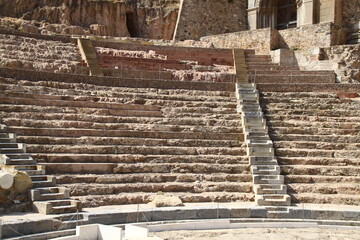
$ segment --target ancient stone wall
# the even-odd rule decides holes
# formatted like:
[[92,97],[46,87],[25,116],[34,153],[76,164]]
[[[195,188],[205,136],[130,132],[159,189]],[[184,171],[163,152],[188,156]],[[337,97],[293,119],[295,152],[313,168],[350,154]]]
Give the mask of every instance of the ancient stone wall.
[[288,29],[279,31],[279,42],[278,47],[280,48],[297,49],[313,47],[327,47],[338,44],[341,44],[343,41],[342,35],[338,33],[338,29],[330,22],[326,23],[311,25],[303,26],[296,28]]
[[[127,37],[144,37],[156,39],[170,39],[172,38],[175,27],[179,5],[179,0],[173,0],[169,1],[161,0],[154,1],[144,0],[133,1],[127,0],[123,1],[83,0],[74,1],[70,0],[24,0],[14,1],[0,0],[0,16],[5,17],[20,18],[24,21],[35,21],[35,25],[33,22],[26,22],[27,26],[26,28],[36,32],[37,28],[39,32],[46,33],[69,34],[86,34],[103,35]],[[20,23],[13,22],[6,23],[6,19],[3,20],[6,24],[21,28]]]
[[179,40],[192,39],[198,39],[203,36],[241,31],[246,30],[247,28],[247,3],[243,0],[182,0],[182,5],[180,11],[175,35],[175,39]]
[[325,53],[327,59],[334,63],[336,67],[335,69],[336,74],[340,77],[342,82],[360,82],[360,43],[355,45],[342,45],[330,47],[324,49]]
[[265,28],[267,29],[262,29],[246,31],[225,34],[217,35],[202,37],[201,42],[207,43],[212,45],[217,48],[234,48],[253,49],[257,51],[257,53],[268,53],[272,48],[277,47],[278,39],[278,34],[276,30],[269,28]]

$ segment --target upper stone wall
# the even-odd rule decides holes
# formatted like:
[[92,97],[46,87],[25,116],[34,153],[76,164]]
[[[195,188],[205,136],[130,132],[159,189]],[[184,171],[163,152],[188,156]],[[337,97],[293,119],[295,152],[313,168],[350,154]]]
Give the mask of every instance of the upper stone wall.
[[[20,0],[16,1],[0,0],[0,15],[3,18],[1,22],[6,22],[5,17],[20,18],[19,22],[16,20],[8,24],[15,28],[21,28],[21,22],[24,21],[28,24],[32,24],[31,28],[33,33],[37,31],[46,34],[50,32],[58,34],[86,34],[103,35],[121,37],[142,37],[156,39],[171,39],[175,28],[179,4],[179,0],[140,0],[134,1],[126,0],[120,1],[88,0]],[[24,28],[28,29],[31,27],[27,26]]]
[[175,39],[179,40],[192,39],[198,39],[203,36],[242,31],[247,30],[247,1],[241,0],[182,0],[177,27],[175,31]]

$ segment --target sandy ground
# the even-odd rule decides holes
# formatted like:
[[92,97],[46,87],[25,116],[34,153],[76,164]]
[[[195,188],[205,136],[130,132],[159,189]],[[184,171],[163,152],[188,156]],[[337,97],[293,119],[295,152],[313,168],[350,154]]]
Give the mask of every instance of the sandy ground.
[[183,231],[169,231],[165,232],[151,233],[151,236],[156,236],[166,240],[209,240],[207,239],[216,240],[255,240],[259,239],[266,240],[337,240],[347,240],[360,239],[360,231],[352,229],[327,229],[311,228],[297,229],[269,228],[248,228],[244,229],[220,230]]

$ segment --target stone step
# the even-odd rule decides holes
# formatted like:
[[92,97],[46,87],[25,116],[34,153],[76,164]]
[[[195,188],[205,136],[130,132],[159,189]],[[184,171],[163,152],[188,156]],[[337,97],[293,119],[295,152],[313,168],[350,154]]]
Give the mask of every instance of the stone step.
[[138,183],[114,184],[103,184],[91,183],[91,187],[87,184],[69,184],[63,185],[70,189],[72,197],[84,196],[99,195],[103,195],[106,199],[106,195],[110,195],[117,194],[121,195],[127,193],[135,193],[139,192],[152,193],[162,192],[167,193],[167,192],[202,193],[221,192],[222,191],[228,193],[252,193],[252,183],[231,183],[227,182],[221,183],[210,182],[193,184],[195,183],[176,182],[156,183],[143,183]]
[[293,203],[301,203],[322,204],[328,204],[347,205],[351,205],[358,206],[360,199],[359,195],[345,194],[324,194],[306,193],[302,193],[300,194],[291,194],[292,199]]
[[[28,144],[28,153],[70,153],[93,154],[133,154],[156,155],[163,155],[161,154],[170,155],[237,155],[245,155],[246,153],[245,148],[233,147],[186,147],[158,146],[134,146],[120,145],[116,146],[102,145],[60,145]],[[257,149],[252,149],[254,153],[273,153],[272,149],[263,150]]]
[[301,73],[298,75],[294,75],[290,72],[288,76],[286,73],[282,73],[282,75],[271,75],[273,74],[262,75],[258,74],[249,76],[249,81],[252,82],[259,84],[262,83],[282,84],[293,83],[301,83],[306,84],[304,83],[315,84],[315,83],[322,84],[335,84],[336,80],[336,76],[334,73],[330,75],[301,75]]
[[347,129],[326,128],[306,127],[294,127],[290,128],[282,127],[271,127],[273,128],[269,128],[271,136],[273,133],[278,134],[294,134],[299,135],[297,134],[312,135],[345,135],[358,136],[360,135],[360,131],[356,129],[351,128]]
[[5,148],[12,149],[10,148],[17,149],[21,149],[23,148],[23,144],[15,143],[6,143],[0,142],[0,148]]
[[301,134],[293,134],[289,135],[277,134],[271,134],[271,138],[276,142],[276,141],[297,142],[297,141],[304,142],[323,142],[324,144],[329,143],[355,143],[360,142],[360,136],[344,135],[321,135]]
[[81,107],[90,108],[106,108],[111,109],[126,110],[130,111],[134,110],[141,111],[158,111],[160,110],[158,106],[149,105],[129,104],[121,104],[113,102],[99,102],[100,98],[82,98],[78,97],[53,95],[36,94],[28,93],[7,92],[0,98],[0,102],[4,104],[21,105],[51,106],[64,107],[70,107],[83,108]]
[[286,175],[285,178],[285,183],[287,184],[302,183],[307,183],[311,184],[318,183],[335,183],[339,182],[343,183],[347,183],[351,185],[358,184],[360,181],[360,177],[356,176],[344,176],[340,174],[336,176],[332,176],[312,175]]
[[3,171],[4,170],[11,171],[20,171],[25,172],[29,175],[41,175],[45,174],[45,167],[44,165],[40,165],[36,164],[37,165],[8,165],[2,166]]
[[307,149],[301,148],[303,149],[283,148],[278,148],[280,149],[276,149],[276,155],[282,157],[314,157],[335,158],[342,158],[355,159],[360,157],[360,150],[323,150],[311,149]]
[[280,173],[280,167],[277,165],[252,165],[251,167],[251,171],[253,175],[279,175]]
[[271,121],[269,124],[270,127],[285,127],[289,128],[294,127],[306,127],[315,128],[313,127],[320,128],[326,128],[345,129],[355,129],[360,130],[360,123],[354,122],[341,123],[327,122],[314,122],[316,121],[308,122],[292,120],[287,120],[289,121]]
[[247,149],[247,153],[249,156],[260,157],[274,157],[274,149],[271,147],[263,148],[265,147],[248,147]]
[[27,158],[17,159],[11,159],[6,156],[8,155],[3,155],[2,157],[0,154],[0,164],[11,165],[33,165],[37,164],[37,161],[31,158],[32,157]]
[[56,179],[52,176],[48,176],[46,175],[45,174],[46,178],[41,178],[38,176],[34,176],[33,183],[33,188],[38,188],[51,187],[55,186],[56,182],[55,183]]
[[[34,112],[61,113],[84,114],[107,115],[122,116],[155,117],[162,117],[162,113],[159,111],[149,111],[127,110],[108,109],[104,108],[103,109],[97,108],[85,108],[63,107],[65,108],[48,106],[26,105],[14,105],[10,104],[6,105],[1,103],[0,106],[0,111],[11,112]],[[185,111],[183,115],[187,114]]]
[[253,175],[253,180],[254,184],[283,184],[284,182],[284,176],[282,175]]
[[332,158],[316,157],[278,157],[278,160],[279,164],[284,165],[309,165],[330,166],[360,166],[360,162],[356,159],[340,158],[336,158],[330,157]]
[[19,153],[25,153],[24,149],[20,148],[0,148],[0,154],[4,154]]
[[35,212],[38,212],[42,214],[56,214],[69,213],[73,213],[81,210],[80,203],[79,201],[73,200],[53,200],[49,201],[37,201],[33,202],[33,207]]
[[329,110],[309,109],[302,109],[294,110],[276,109],[272,108],[274,109],[263,109],[264,113],[267,115],[277,115],[275,114],[282,115],[298,115],[317,116],[338,117],[344,117],[346,116],[351,117],[355,117],[359,116],[360,112],[359,110],[338,110],[340,109],[333,110]]
[[44,163],[112,163],[199,163],[222,164],[248,164],[247,156],[231,155],[151,155],[129,154],[85,154],[51,154],[40,153],[38,154],[34,154],[34,158],[36,158],[39,162]]
[[32,160],[31,156],[27,153],[9,153],[5,155],[11,160]]
[[[48,92],[56,95],[77,96],[115,97],[119,97],[123,98],[124,96],[135,99],[137,98],[150,99],[177,100],[186,99],[187,101],[191,100],[195,100],[199,101],[207,99],[216,100],[223,102],[229,102],[229,98],[233,99],[234,95],[233,91],[221,90],[192,90],[179,88],[177,89],[145,88],[141,86],[134,88],[129,87],[103,86],[81,83],[70,83],[54,81],[38,82],[34,82],[22,80],[22,85],[34,93],[38,91],[39,95],[44,93],[44,88]],[[7,78],[7,79],[1,78],[0,83],[6,84],[14,86],[17,85],[17,80]],[[204,83],[204,85],[208,85],[208,83]],[[11,88],[7,89],[11,92]]]
[[235,140],[218,140],[196,139],[162,139],[140,138],[114,137],[75,137],[71,138],[65,137],[59,137],[37,136],[19,136],[18,140],[25,143],[40,144],[49,144],[53,145],[57,144],[62,145],[76,145],[80,144],[87,145],[91,144],[92,145],[132,145],[155,146],[166,146],[189,147],[240,147],[244,144],[242,142]]
[[[105,199],[103,195],[77,196],[76,198],[82,202],[83,207],[94,207],[106,205],[135,204],[148,203],[155,193],[150,193],[139,192],[135,193],[131,193],[119,194],[107,195]],[[250,202],[254,200],[254,195],[251,193],[239,193],[233,192],[229,193],[223,192],[197,193],[168,192],[168,194],[173,196],[177,196],[184,202],[194,202],[192,203],[201,202],[232,202],[236,201],[243,202]]]
[[333,194],[335,195],[340,194],[359,195],[360,193],[360,186],[356,184],[353,184],[337,182],[335,183],[327,183],[307,184],[303,184],[297,183],[289,184],[289,190],[290,188],[289,194],[301,194],[305,193],[324,194]]
[[[221,106],[232,106],[235,101],[235,94],[232,92],[216,91],[178,90],[144,89],[138,88],[133,89],[129,88],[110,88],[97,86],[95,90],[93,85],[89,85],[83,84],[76,88],[76,84],[69,84],[61,83],[65,85],[60,87],[58,82],[49,82],[49,85],[42,86],[40,81],[39,86],[33,86],[34,82],[29,82],[30,86],[26,86],[28,90],[33,94],[43,94],[44,86],[49,93],[59,95],[73,96],[88,101],[101,101],[119,103],[138,103],[139,105],[148,104],[153,104],[167,106],[177,105],[178,106],[211,106],[211,104],[218,104]],[[16,82],[15,85],[9,83],[7,92],[11,92],[16,86]],[[48,86],[51,85],[57,86],[59,88],[52,88]],[[90,96],[98,96],[92,99]],[[23,94],[29,94],[27,91]],[[26,85],[26,81],[22,84]]]
[[[68,95],[47,95],[29,92],[30,90],[26,92],[11,92],[10,88],[4,94],[5,96],[1,102],[10,104],[15,103],[18,105],[30,105],[53,106],[80,107],[93,108],[105,108],[123,110],[154,111],[158,111],[160,106],[163,107],[176,107],[199,108],[235,108],[236,106],[232,98],[227,98],[222,99],[211,96],[200,96],[199,98],[195,98],[195,96],[183,96],[182,99],[180,94],[176,99],[171,99],[169,95],[159,96],[145,95],[145,94],[140,97],[135,96],[130,93],[112,97],[108,96],[98,97],[94,97],[87,95],[80,96],[74,95],[66,96]],[[46,102],[38,104],[40,98]],[[34,100],[35,97],[38,100]],[[226,99],[229,101],[224,101]]]
[[285,207],[273,206],[268,206],[266,207],[267,213],[267,218],[278,218],[276,219],[287,217],[290,212],[289,208]]
[[109,174],[116,173],[120,174],[131,173],[203,173],[210,174],[214,172],[219,172],[231,174],[233,173],[240,174],[240,173],[245,174],[249,173],[249,166],[245,164],[235,164],[229,165],[221,164],[187,163],[156,163],[122,164],[100,163],[89,163],[85,164],[81,163],[50,163],[46,165],[46,169],[48,174]]
[[237,140],[242,139],[242,134],[238,133],[230,133],[222,134],[224,133],[194,132],[165,132],[143,131],[126,131],[108,130],[108,131],[89,129],[74,129],[52,128],[40,128],[18,127],[11,127],[11,131],[15,132],[19,135],[32,136],[43,136],[66,137],[81,137],[85,136],[108,137],[127,137],[140,138],[173,139],[197,139],[220,140]]
[[255,195],[255,201],[258,205],[263,206],[290,206],[291,204],[291,199],[289,195],[283,194],[268,194],[264,195]]
[[266,92],[262,92],[263,96],[267,98],[276,99],[287,98],[288,100],[303,99],[308,99],[321,98],[331,100],[331,99],[335,100],[336,99],[336,95],[335,93],[325,92],[268,92],[264,91]]
[[258,185],[254,185],[254,192],[257,192],[257,194],[264,195],[287,195],[288,190],[287,185],[281,184],[262,184]]
[[4,143],[14,143],[14,140],[11,138],[0,138],[0,142],[1,144]]
[[280,115],[282,116],[274,115],[266,115],[266,118],[270,121],[287,121],[291,120],[296,121],[307,121],[316,122],[323,123],[321,122],[334,123],[351,123],[360,121],[360,117],[337,117],[317,116],[313,116],[295,115],[291,115],[291,117],[286,115]]
[[298,75],[317,76],[322,76],[326,75],[328,76],[332,76],[334,75],[334,71],[328,71],[324,70],[318,71],[312,71],[294,70],[253,70],[248,72],[250,76],[255,75],[281,75],[285,76]]
[[311,175],[332,176],[358,176],[359,171],[360,167],[354,166],[326,166],[320,165],[322,166],[316,165],[282,165],[281,167],[281,171],[287,175]]
[[260,148],[258,147],[269,148],[273,148],[273,142],[271,140],[255,139],[248,139],[250,140],[246,140],[247,146],[249,147]]
[[[153,124],[176,125],[199,126],[215,126],[220,125],[232,127],[236,127],[240,126],[238,119],[234,120],[210,119],[198,118],[177,118],[173,119],[169,118],[149,117],[137,117],[127,116],[123,117],[111,116],[110,115],[106,116],[90,115],[66,113],[52,113],[30,112],[1,112],[3,119],[7,119],[11,118],[18,119],[49,120],[55,120],[80,121],[96,123],[132,123]],[[0,140],[4,138],[0,138]]]
[[278,165],[278,162],[276,158],[272,157],[254,157],[250,156],[249,159],[250,165]]
[[137,173],[109,174],[85,174],[87,175],[66,174],[56,175],[56,182],[59,184],[65,184],[65,186],[69,186],[66,184],[75,184],[79,183],[88,184],[96,183],[103,184],[123,184],[130,183],[134,184],[139,183],[164,183],[168,182],[183,183],[208,183],[212,182],[219,183],[241,183],[243,184],[252,182],[252,176],[250,172],[246,174],[239,174],[235,173],[231,174],[218,172],[219,173],[204,174],[200,173],[196,174],[190,173]]
[[176,109],[174,108],[162,109],[163,112],[145,111],[147,112],[141,111],[113,110],[111,109],[96,109],[84,108],[80,109],[74,108],[43,107],[28,105],[8,105],[0,104],[0,111],[11,112],[32,112],[37,113],[41,112],[54,113],[79,114],[83,114],[101,116],[109,116],[142,117],[154,117],[177,118],[190,118],[188,117],[200,118],[201,117],[209,119],[221,119],[222,116],[224,120],[234,120],[239,118],[239,114],[235,110],[229,110],[219,111],[208,109],[209,111],[204,112],[198,111],[194,109]]
[[[230,133],[241,132],[241,127],[216,126],[209,126],[173,125],[152,124],[132,123],[127,124],[115,123],[99,123],[79,121],[71,121],[55,120],[47,121],[49,120],[15,119],[11,119],[7,118],[2,120],[12,127],[17,126],[23,127],[46,128],[63,128],[86,129],[100,129],[104,131],[111,130],[141,131],[153,131],[172,132],[170,131],[181,132],[189,131],[194,132],[211,132]],[[2,144],[4,144],[0,143],[0,148]]]
[[69,199],[70,197],[70,193],[69,189],[66,188],[52,187],[50,188],[43,188],[31,189],[31,200],[34,201],[39,201],[58,200]]
[[[267,108],[274,109],[306,109],[315,110],[313,109],[322,110],[335,110],[340,109],[359,110],[360,108],[358,104],[358,101],[349,99],[342,99],[338,97],[328,98],[330,99],[316,98],[310,98],[287,99],[286,98],[281,101],[279,99],[267,99],[263,97],[261,99],[262,106],[266,106]],[[281,100],[283,99],[280,97]]]
[[326,143],[328,142],[306,141],[300,141],[302,139],[299,139],[299,141],[294,141],[289,142],[285,141],[278,141],[274,144],[275,148],[279,149],[282,148],[305,149],[329,150],[345,150],[343,151],[350,150],[348,151],[356,150],[360,150],[360,142],[358,143],[340,143],[332,142]]
[[250,71],[258,71],[256,70],[265,71],[296,71],[300,69],[298,67],[288,66],[280,66],[276,64],[270,63],[250,63],[248,64],[247,65],[247,70]]
[[287,194],[287,186],[282,184],[257,184],[259,185],[254,185],[254,193],[257,195],[280,194]]

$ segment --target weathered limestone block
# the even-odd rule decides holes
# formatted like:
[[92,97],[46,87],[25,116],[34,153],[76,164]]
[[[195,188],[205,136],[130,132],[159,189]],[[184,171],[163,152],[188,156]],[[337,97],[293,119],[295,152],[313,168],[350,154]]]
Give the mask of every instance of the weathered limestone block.
[[184,205],[179,197],[173,196],[167,196],[159,194],[157,194],[154,198],[149,204],[155,207],[169,207],[182,206]]
[[38,28],[32,24],[27,23],[23,22],[25,23],[22,23],[19,29],[20,31],[24,31],[25,32],[39,34],[40,32]]
[[62,34],[79,35],[84,35],[85,33],[84,29],[82,27],[78,26],[69,26],[67,27],[66,27],[62,30]]

